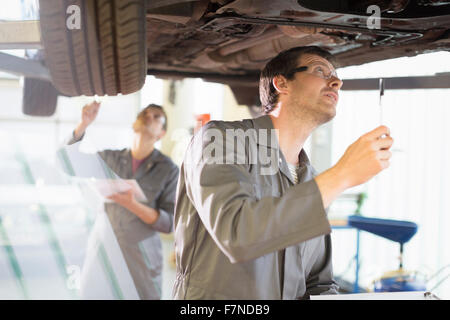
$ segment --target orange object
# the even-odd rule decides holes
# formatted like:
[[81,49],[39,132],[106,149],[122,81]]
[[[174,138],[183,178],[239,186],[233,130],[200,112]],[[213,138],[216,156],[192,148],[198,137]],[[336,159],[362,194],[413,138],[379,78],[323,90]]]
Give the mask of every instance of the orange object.
[[197,121],[197,122],[201,122],[201,124],[202,126],[208,122],[210,121],[210,114],[208,113],[204,113],[206,114],[199,114],[195,116],[195,117]]
[[201,114],[195,115],[196,123],[194,130],[194,132],[196,132],[204,125],[208,122],[210,121],[210,114],[208,113],[203,113],[205,114]]

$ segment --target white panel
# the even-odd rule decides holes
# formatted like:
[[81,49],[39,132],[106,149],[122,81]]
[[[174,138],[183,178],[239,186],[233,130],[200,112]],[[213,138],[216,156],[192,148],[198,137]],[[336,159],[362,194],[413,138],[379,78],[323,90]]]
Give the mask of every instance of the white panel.
[[[398,90],[387,91],[383,102],[384,108],[383,123],[389,126],[394,139],[393,154],[390,167],[374,178],[364,186],[369,196],[362,212],[364,216],[412,221],[418,224],[418,232],[405,246],[404,265],[405,269],[423,271],[428,277],[450,262],[447,244],[450,243],[449,207],[450,203],[449,193],[450,169],[450,126],[448,125],[450,104],[450,90],[439,90]],[[342,92],[338,115],[333,124],[333,158],[335,163],[346,149],[357,137],[379,125],[379,110],[377,92],[373,91],[367,92]],[[361,240],[361,259],[363,263],[361,273],[362,283],[370,286],[372,281],[382,273],[398,267],[398,244],[363,232]],[[449,298],[450,281],[447,281],[436,290],[438,296]],[[335,258],[338,270],[349,261],[340,258],[339,254],[335,252]],[[446,276],[444,271],[441,276]]]

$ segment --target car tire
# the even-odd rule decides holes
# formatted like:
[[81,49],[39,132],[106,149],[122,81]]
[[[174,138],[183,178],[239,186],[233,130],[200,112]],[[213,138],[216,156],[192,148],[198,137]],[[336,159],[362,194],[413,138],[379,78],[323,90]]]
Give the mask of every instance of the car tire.
[[86,96],[128,94],[138,91],[144,84],[147,71],[146,30],[146,0],[40,0],[40,17],[41,37],[44,48],[46,65],[49,69],[53,84],[62,94],[69,96],[88,95]]

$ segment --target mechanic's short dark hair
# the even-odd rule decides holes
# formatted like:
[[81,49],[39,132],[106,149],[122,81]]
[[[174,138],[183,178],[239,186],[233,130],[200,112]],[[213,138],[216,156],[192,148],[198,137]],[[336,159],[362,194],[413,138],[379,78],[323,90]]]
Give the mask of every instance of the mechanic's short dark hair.
[[159,110],[163,113],[165,120],[163,127],[164,131],[167,131],[168,121],[167,115],[165,111],[162,106],[155,104],[149,104],[149,105],[140,111],[138,115],[137,116],[138,119],[147,109],[151,108],[155,108]]
[[269,113],[274,109],[276,104],[278,101],[278,94],[272,83],[274,77],[278,75],[283,75],[288,80],[292,80],[295,74],[287,74],[297,66],[298,61],[303,54],[312,54],[317,55],[329,61],[332,65],[336,67],[336,59],[331,53],[317,46],[304,46],[302,47],[295,47],[284,51],[280,53],[266,64],[260,75],[259,89],[261,104],[265,114]]

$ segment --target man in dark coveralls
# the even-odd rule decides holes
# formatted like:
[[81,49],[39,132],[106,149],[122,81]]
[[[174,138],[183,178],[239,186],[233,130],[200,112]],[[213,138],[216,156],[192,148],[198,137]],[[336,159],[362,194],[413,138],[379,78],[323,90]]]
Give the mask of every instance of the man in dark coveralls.
[[[114,203],[105,203],[105,209],[132,278],[138,294],[141,299],[161,299],[163,256],[159,232],[170,233],[173,229],[173,215],[177,180],[179,171],[177,167],[170,159],[155,148],[154,144],[163,137],[167,129],[167,117],[162,107],[158,105],[151,104],[139,113],[133,125],[134,139],[131,148],[120,150],[104,150],[97,153],[105,162],[121,179],[136,179],[149,202],[143,203],[137,201],[131,190],[125,193],[114,193],[110,198]],[[82,118],[68,144],[72,144],[82,139],[86,129],[95,119],[101,103],[93,102],[83,107]]]

